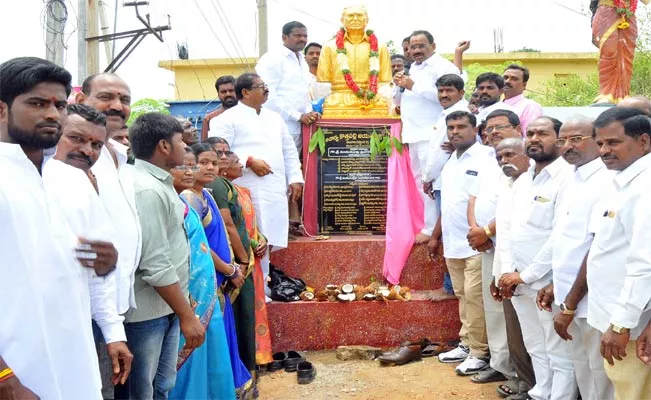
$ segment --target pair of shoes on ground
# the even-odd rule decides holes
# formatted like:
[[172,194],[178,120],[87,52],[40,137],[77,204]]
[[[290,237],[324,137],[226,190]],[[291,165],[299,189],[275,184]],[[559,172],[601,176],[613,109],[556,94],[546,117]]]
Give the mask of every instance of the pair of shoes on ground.
[[457,347],[449,351],[438,355],[439,361],[445,363],[461,363],[455,369],[456,375],[465,376],[473,375],[489,368],[489,359],[480,358],[470,355],[470,351],[468,347],[460,343]]
[[455,342],[448,342],[444,343],[436,342],[432,342],[425,338],[418,341],[409,341],[402,343],[399,348],[391,352],[383,353],[378,359],[382,365],[403,365],[412,361],[420,360],[421,358],[432,357],[449,350],[454,347]]
[[291,351],[287,352],[280,352],[273,354],[273,361],[267,365],[268,372],[274,372],[283,369],[287,372],[297,372],[297,379],[299,384],[307,384],[311,382],[316,375],[316,369],[311,362],[307,361],[305,357],[296,351]]

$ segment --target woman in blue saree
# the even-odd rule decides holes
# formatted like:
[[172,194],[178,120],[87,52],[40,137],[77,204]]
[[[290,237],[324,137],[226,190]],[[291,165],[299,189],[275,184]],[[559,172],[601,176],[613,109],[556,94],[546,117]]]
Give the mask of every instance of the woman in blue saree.
[[224,223],[219,212],[215,212],[216,206],[209,192],[202,187],[218,175],[217,156],[213,149],[209,146],[205,150],[202,144],[193,145],[195,161],[198,168],[195,173],[195,182],[193,186],[182,191],[180,196],[189,206],[195,210],[201,219],[202,224],[215,264],[218,292],[224,315],[224,323],[234,382],[238,398],[248,398],[254,391],[255,386],[250,373],[242,362],[239,354],[236,330],[232,305],[227,296],[223,294],[221,289],[227,281],[235,287],[241,287],[244,283],[244,276],[237,264],[232,263],[233,258]]
[[[210,249],[201,220],[197,212],[186,204],[185,219],[184,223],[190,244],[191,263],[189,281],[189,295],[191,304],[206,330],[205,342],[201,347],[191,350],[184,348],[185,339],[181,336],[177,366],[177,383],[170,393],[170,399],[201,399],[232,400],[236,398],[230,348],[225,327],[226,318],[222,313],[218,294],[219,290],[219,283],[213,260],[214,256]],[[191,152],[186,155],[185,164],[172,170],[175,188],[179,193],[194,185],[194,170],[197,169],[195,156]]]

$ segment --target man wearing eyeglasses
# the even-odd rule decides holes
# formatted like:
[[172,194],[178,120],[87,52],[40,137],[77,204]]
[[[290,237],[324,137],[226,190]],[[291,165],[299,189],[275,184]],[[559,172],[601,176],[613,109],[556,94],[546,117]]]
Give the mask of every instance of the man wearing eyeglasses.
[[569,399],[577,397],[577,388],[569,343],[562,340],[554,331],[552,313],[537,308],[536,299],[539,290],[552,282],[552,273],[550,267],[538,261],[552,237],[552,230],[561,213],[559,206],[560,190],[572,172],[567,162],[560,157],[561,149],[557,145],[561,122],[549,117],[540,117],[529,124],[525,145],[527,154],[536,163],[513,184],[513,200],[508,233],[500,243],[501,251],[500,256],[502,277],[497,284],[504,298],[510,297],[519,319],[524,343],[531,357],[536,380],[536,384],[528,393],[532,399]]
[[605,372],[599,351],[601,333],[587,324],[587,296],[582,299],[568,295],[578,275],[578,285],[586,286],[586,268],[581,268],[593,239],[589,229],[591,217],[600,210],[597,205],[604,197],[604,188],[613,180],[613,173],[608,170],[599,156],[599,148],[592,136],[592,121],[587,119],[578,119],[565,122],[561,128],[556,144],[563,158],[574,167],[572,175],[568,178],[559,192],[558,209],[551,238],[534,260],[534,264],[540,265],[543,270],[552,270],[553,282],[539,291],[537,301],[538,307],[554,314],[554,329],[563,340],[571,340],[572,357],[576,378],[583,399],[613,399],[613,387]]
[[[253,73],[245,73],[236,79],[235,89],[239,104],[225,111],[219,118],[211,121],[210,136],[223,138],[229,143],[233,152],[238,155],[245,167],[242,177],[237,179],[236,183],[249,189],[252,196],[259,228],[267,237],[269,245],[280,248],[287,248],[288,238],[289,218],[287,204],[288,200],[296,202],[300,199],[304,183],[297,150],[286,124],[278,114],[263,107],[269,93],[269,89],[261,77]],[[263,261],[263,270],[268,273],[268,256]]]

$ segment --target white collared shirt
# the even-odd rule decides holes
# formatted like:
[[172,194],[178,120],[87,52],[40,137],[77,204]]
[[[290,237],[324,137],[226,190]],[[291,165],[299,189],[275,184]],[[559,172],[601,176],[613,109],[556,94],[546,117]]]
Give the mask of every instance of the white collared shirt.
[[78,399],[101,399],[101,380],[91,325],[91,313],[87,298],[88,287],[83,278],[86,271],[74,258],[75,239],[60,215],[50,209],[39,171],[18,144],[0,143],[0,269],[0,303],[3,307],[0,322],[0,355],[24,385],[45,399],[59,400]]
[[442,110],[437,121],[433,127],[432,135],[429,142],[428,157],[425,173],[423,177],[423,181],[428,182],[434,181],[434,189],[440,189],[440,183],[439,178],[442,170],[450,155],[441,148],[442,144],[448,141],[446,118],[448,115],[456,111],[468,111],[468,102],[464,99],[462,99],[446,109]]
[[[503,245],[504,239],[509,236],[510,232],[513,199],[514,193],[513,191],[514,179],[505,176],[501,181],[502,185],[499,187],[495,214],[496,230],[495,257],[493,267],[493,275],[497,283],[502,274],[513,272],[513,265],[511,253],[505,249]],[[504,269],[505,266],[510,269]]]
[[102,149],[99,159],[91,169],[97,180],[99,197],[111,221],[115,235],[111,240],[118,252],[118,263],[115,273],[116,277],[118,313],[124,314],[131,308],[136,308],[134,289],[135,272],[139,262],[142,243],[141,229],[135,202],[135,194],[133,180],[133,166],[126,163],[126,147],[110,139],[109,141],[115,151],[119,166],[116,168],[113,158],[106,145]]
[[[534,265],[539,265],[542,270],[552,269],[555,301],[558,306],[564,301],[575,281],[583,261],[592,243],[593,234],[589,230],[590,222],[599,202],[604,197],[604,187],[610,186],[614,174],[606,168],[601,158],[597,158],[575,169],[565,182],[559,193],[559,200],[558,213],[551,237],[534,259]],[[576,317],[583,318],[587,317],[587,296],[578,305],[576,312]]]
[[[55,159],[50,159],[43,167],[42,177],[48,203],[52,210],[62,216],[75,236],[91,240],[111,242],[115,235],[112,224],[102,204],[89,179],[83,171]],[[126,342],[126,337],[123,325],[124,318],[118,314],[116,290],[116,273],[114,272],[105,277],[100,277],[91,269],[85,269],[84,278],[87,282],[89,300],[92,317],[100,328],[106,343],[120,342]]]
[[494,111],[499,110],[506,110],[516,112],[515,108],[501,101],[499,101],[487,107],[479,108],[477,116],[477,124],[479,125],[485,121],[487,116]]
[[313,111],[309,97],[309,90],[311,79],[309,69],[302,52],[295,53],[284,45],[276,49],[267,52],[259,59],[255,69],[257,73],[267,85],[269,89],[269,96],[267,102],[263,105],[267,109],[279,113],[288,126],[291,135],[300,134],[300,124],[299,120],[302,114]]
[[476,142],[458,158],[456,150],[445,165],[441,174],[441,213],[442,237],[445,257],[459,259],[470,257],[479,254],[469,246],[467,238],[469,227],[467,216],[469,194],[477,192],[481,181],[486,175],[490,175],[492,170],[498,168],[493,149]]
[[587,270],[588,292],[588,324],[605,333],[611,323],[631,329],[631,340],[635,340],[651,318],[649,303],[651,299],[651,230],[648,225],[651,220],[651,193],[648,186],[651,181],[651,155],[646,155],[615,175],[612,185],[605,200],[600,205],[602,209],[600,215],[593,219],[591,229],[595,236],[589,252]]
[[403,124],[402,139],[403,143],[413,143],[423,141],[429,141],[433,135],[432,127],[436,124],[440,114],[443,109],[438,100],[438,90],[436,86],[436,80],[446,74],[453,74],[460,75],[459,70],[453,63],[442,57],[438,53],[434,53],[431,57],[419,64],[413,63],[410,68],[409,75],[414,82],[412,89],[404,91],[400,96],[401,118]]
[[551,267],[532,263],[551,235],[552,229],[558,217],[558,193],[571,171],[569,164],[560,157],[544,168],[534,178],[535,166],[530,167],[528,171],[522,174],[513,185],[513,201],[509,235],[504,237],[501,244],[503,251],[511,252],[511,259],[502,257],[502,264],[512,262],[512,265],[503,265],[503,271],[519,271],[521,279],[533,289],[540,289],[551,282]]

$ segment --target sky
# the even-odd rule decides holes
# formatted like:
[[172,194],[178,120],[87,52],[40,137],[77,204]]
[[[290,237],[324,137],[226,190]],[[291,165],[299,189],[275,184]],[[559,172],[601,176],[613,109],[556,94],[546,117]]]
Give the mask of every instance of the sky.
[[[366,4],[369,15],[369,28],[374,29],[380,41],[393,40],[399,48],[401,40],[413,30],[426,29],[434,35],[438,51],[449,54],[460,40],[471,40],[470,53],[493,53],[493,29],[502,28],[504,50],[509,51],[527,47],[546,52],[591,52],[596,50],[591,43],[590,18],[584,13],[590,0],[411,0],[407,2],[382,0],[329,0],[325,1],[303,0],[267,0],[269,48],[282,45],[281,30],[283,24],[292,20],[300,21],[308,27],[308,41],[324,42],[331,38],[339,27],[339,20],[344,6],[354,4]],[[141,7],[142,14],[150,14],[152,25],[166,25],[169,13],[172,29],[163,33],[163,44],[150,34],[122,65],[117,72],[131,86],[133,100],[148,97],[173,100],[175,93],[173,73],[157,66],[159,61],[177,59],[176,43],[187,43],[191,59],[256,57],[258,53],[257,10],[256,0],[150,0],[150,6]],[[0,35],[3,39],[0,48],[0,62],[19,56],[34,56],[45,57],[45,40],[43,11],[47,0],[0,0]],[[77,85],[77,26],[76,13],[78,0],[64,0],[69,14],[65,37],[66,49],[65,66],[73,75],[73,80]],[[115,1],[119,1],[117,32],[142,28],[132,7],[122,7],[123,0],[104,0],[110,32],[112,31]],[[101,69],[107,65],[104,48],[100,43]],[[126,44],[127,40],[116,41],[116,53]]]

